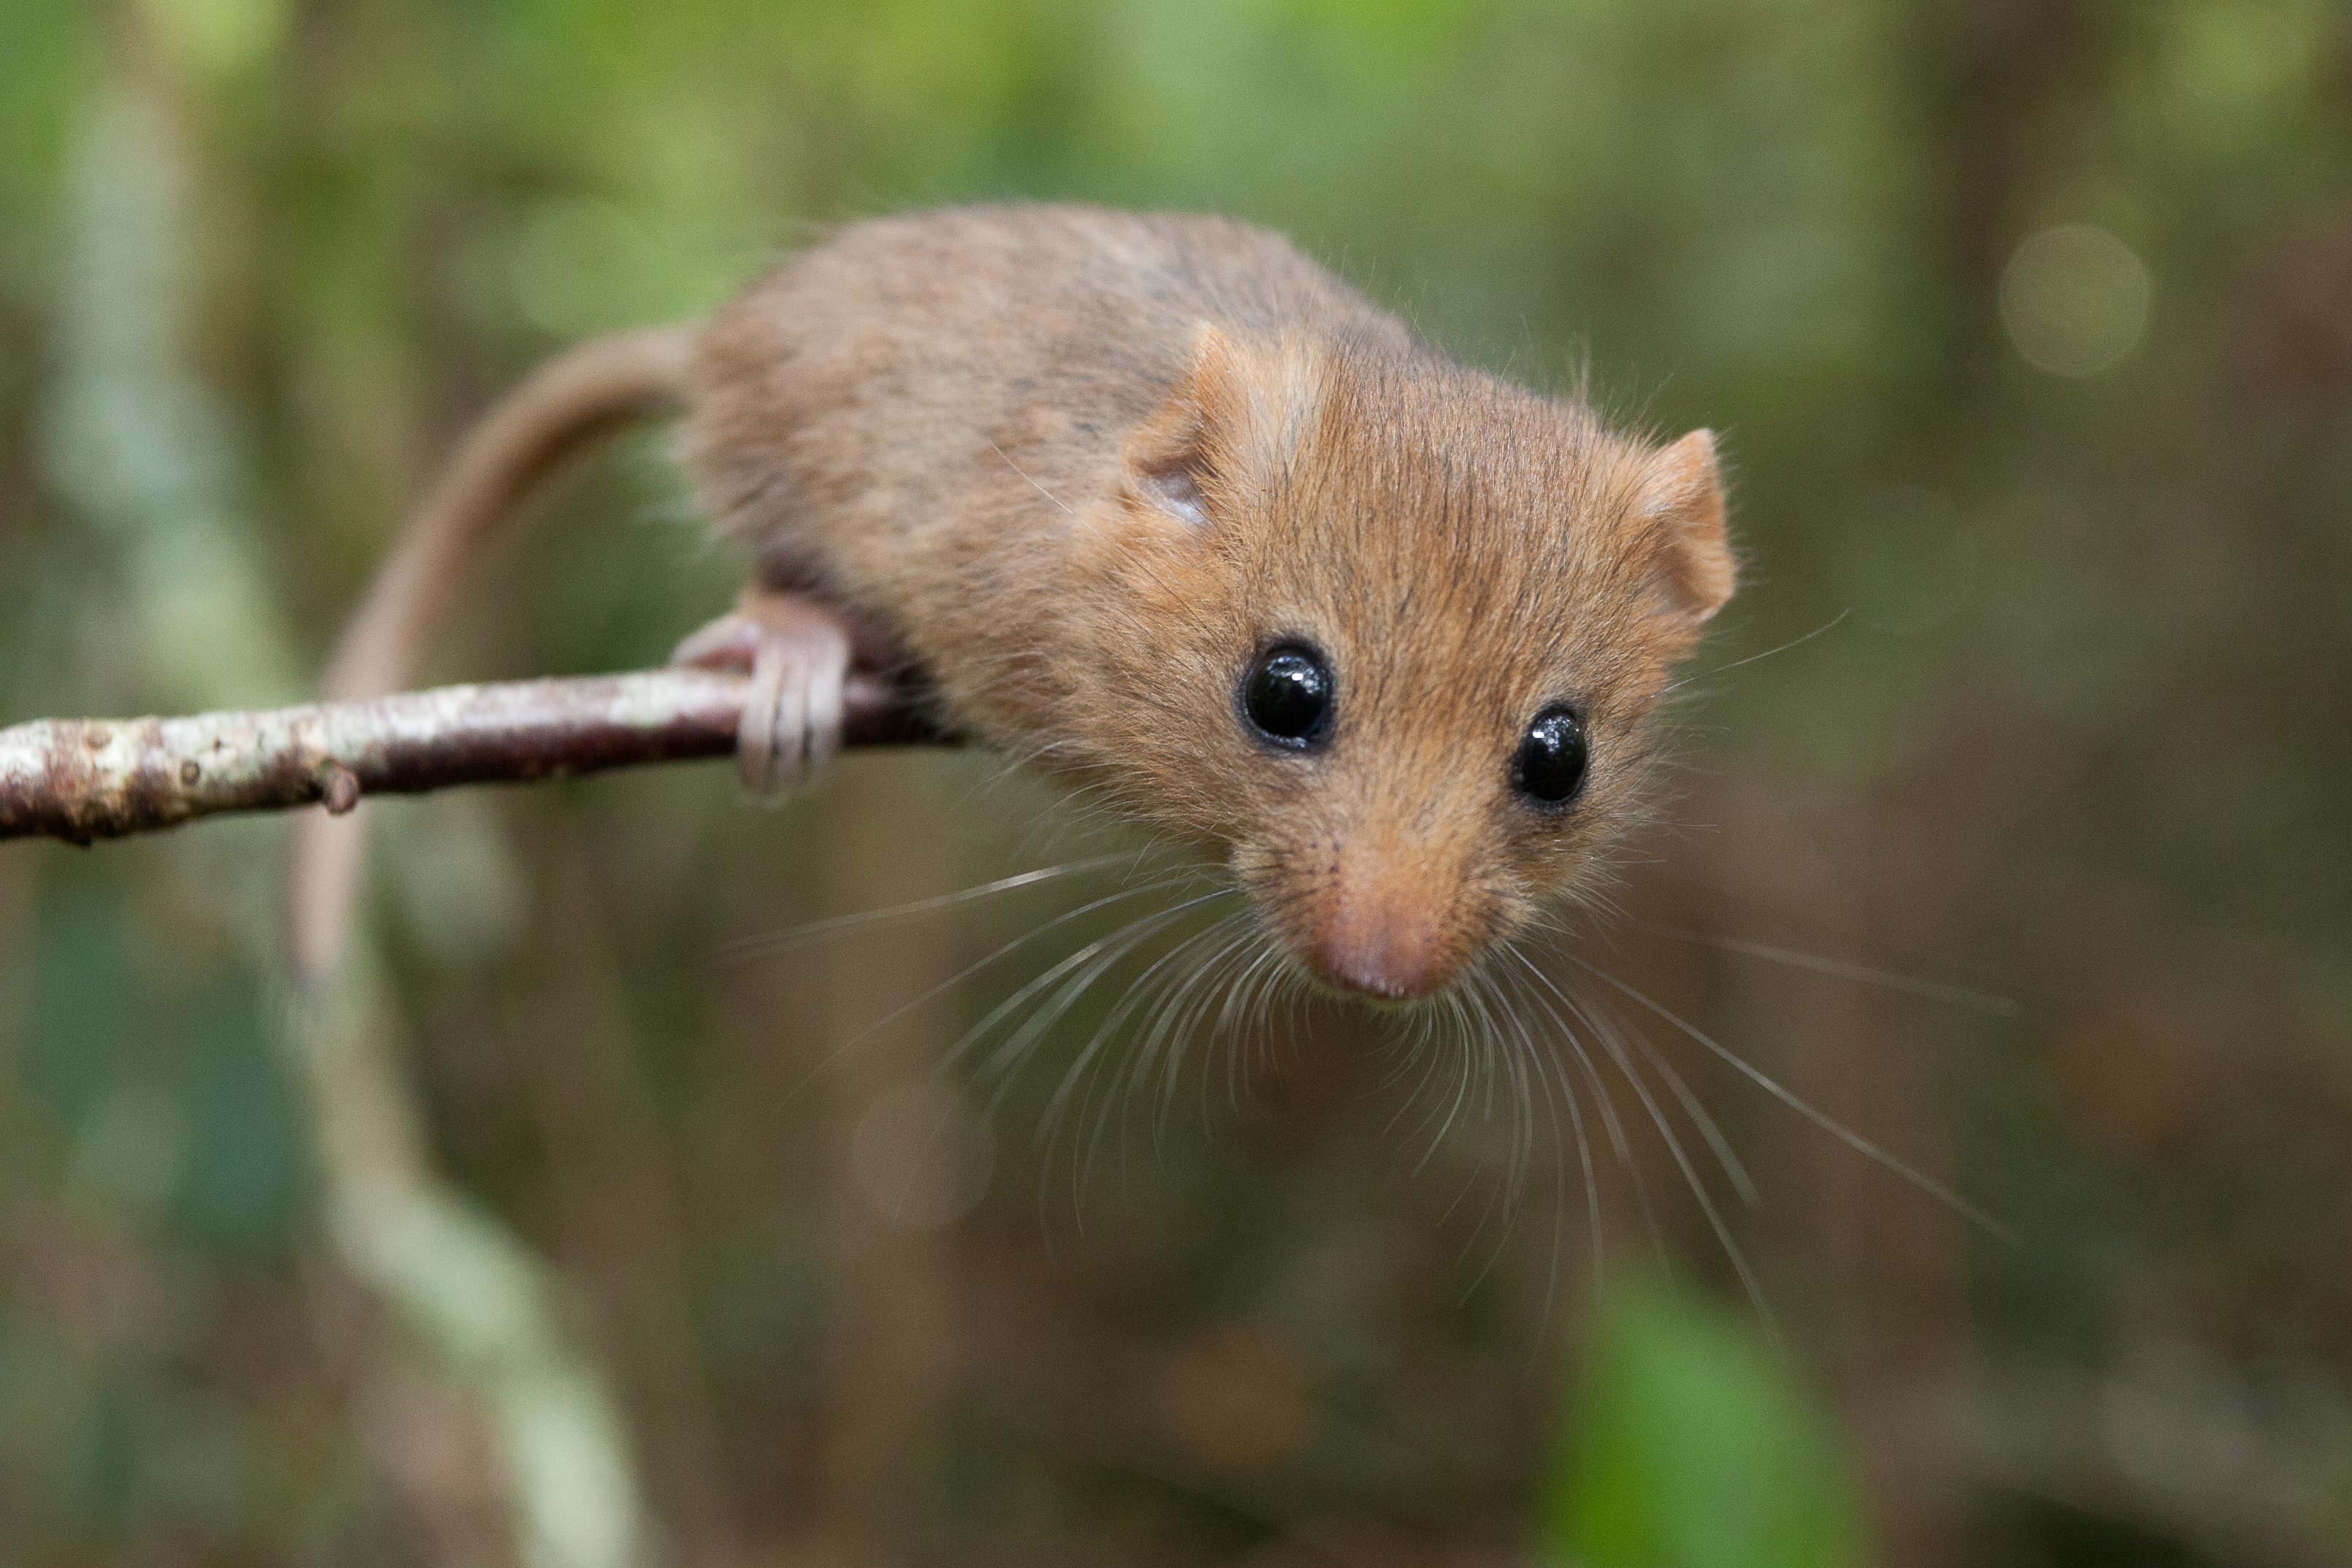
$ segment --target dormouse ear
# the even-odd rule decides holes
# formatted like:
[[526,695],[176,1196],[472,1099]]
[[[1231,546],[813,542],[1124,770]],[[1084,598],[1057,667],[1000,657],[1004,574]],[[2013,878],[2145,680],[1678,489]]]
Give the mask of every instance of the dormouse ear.
[[1131,518],[1191,532],[1210,528],[1219,505],[1269,479],[1288,458],[1317,401],[1315,360],[1303,341],[1287,335],[1271,343],[1238,343],[1213,323],[1201,322],[1193,330],[1185,368],[1160,408],[1131,431],[1121,449],[1122,489]]
[[1234,344],[1215,325],[1202,321],[1195,329],[1186,367],[1161,407],[1130,433],[1121,450],[1123,485],[1130,501],[1191,528],[1206,528],[1209,518],[1203,491],[1215,484],[1214,466],[1219,447],[1230,447],[1230,432],[1247,413],[1247,396]]
[[1694,431],[1650,456],[1643,472],[1637,503],[1643,516],[1659,527],[1663,548],[1659,574],[1675,610],[1694,627],[1705,622],[1723,607],[1735,591],[1736,566],[1726,535],[1724,497],[1712,433],[1703,429]]

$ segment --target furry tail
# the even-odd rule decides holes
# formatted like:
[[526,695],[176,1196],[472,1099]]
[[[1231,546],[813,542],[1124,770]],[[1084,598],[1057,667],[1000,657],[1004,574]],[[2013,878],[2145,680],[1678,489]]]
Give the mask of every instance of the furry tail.
[[[692,328],[676,327],[614,334],[577,346],[540,369],[488,413],[467,434],[451,465],[414,515],[338,644],[322,685],[328,700],[364,700],[395,692],[411,681],[476,560],[515,518],[532,490],[564,460],[630,421],[672,407],[681,399],[695,338]],[[308,987],[325,977],[341,954],[358,890],[362,844],[357,819],[317,811],[298,816],[291,839],[287,900],[286,948],[296,983]]]

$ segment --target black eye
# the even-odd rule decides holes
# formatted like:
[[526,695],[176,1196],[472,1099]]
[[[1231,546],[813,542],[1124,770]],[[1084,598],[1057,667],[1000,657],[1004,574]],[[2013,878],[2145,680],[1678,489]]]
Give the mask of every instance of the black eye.
[[1239,690],[1240,706],[1246,720],[1264,738],[1286,747],[1306,749],[1319,740],[1328,729],[1333,704],[1333,676],[1320,651],[1304,643],[1287,643],[1275,646],[1260,655],[1244,674]]
[[1537,802],[1550,805],[1567,802],[1579,791],[1586,776],[1589,748],[1584,726],[1575,712],[1566,705],[1556,705],[1541,711],[1530,724],[1514,759],[1511,771],[1513,787]]

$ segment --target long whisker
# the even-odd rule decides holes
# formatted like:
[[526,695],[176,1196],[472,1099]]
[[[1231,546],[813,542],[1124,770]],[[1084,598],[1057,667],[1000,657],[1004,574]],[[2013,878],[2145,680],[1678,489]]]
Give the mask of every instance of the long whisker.
[[[1014,1081],[1020,1064],[1049,1027],[1105,972],[1136,946],[1192,908],[1234,891],[1223,887],[1141,917],[1071,955],[1020,988],[966,1032],[948,1055],[950,1061],[960,1057],[1025,1002],[1077,968],[1079,973],[1062,984],[1061,989],[991,1053],[980,1074],[997,1080],[988,1105],[988,1115],[997,1115]],[[1068,1096],[1106,1037],[1097,1035],[1066,1072],[1036,1129],[1034,1143],[1050,1156]],[[1050,1249],[1050,1217],[1045,1207],[1050,1175],[1050,1160],[1041,1168],[1039,1199]],[[1073,1218],[1083,1235],[1083,1204],[1074,1200]]]
[[1246,1082],[1246,1065],[1237,1040],[1254,1013],[1255,994],[1261,977],[1280,961],[1280,950],[1269,942],[1250,960],[1238,979],[1228,988],[1218,1016],[1217,1035],[1226,1042],[1228,1111],[1238,1111],[1242,1088]]
[[1167,1048],[1160,1098],[1154,1120],[1154,1138],[1163,1138],[1181,1087],[1182,1062],[1198,1022],[1197,1011],[1218,993],[1212,977],[1220,975],[1237,954],[1244,953],[1258,934],[1254,920],[1244,909],[1239,930],[1209,957],[1193,968],[1162,1001],[1146,1042],[1146,1053],[1156,1058],[1164,1041]]
[[[1212,940],[1236,922],[1247,922],[1252,915],[1245,907],[1224,915],[1161,955],[1144,973],[1137,977],[1081,1052],[1081,1057],[1091,1055],[1118,1034],[1126,1020],[1157,988],[1156,976],[1208,939]],[[1129,1050],[1104,1092],[1101,1112],[1095,1118],[1087,1138],[1078,1186],[1083,1191],[1114,1110],[1121,1105],[1121,1084],[1125,1084],[1129,1097],[1149,1074],[1149,1057],[1144,1050]],[[1088,1090],[1088,1103],[1093,1100],[1093,1090]]]
[[1454,1099],[1415,1167],[1416,1176],[1425,1171],[1459,1114],[1472,1090],[1472,1074],[1468,1061],[1468,1036],[1465,1011],[1457,993],[1448,991],[1444,998],[1445,1020],[1453,1025],[1457,1052],[1460,1058]]
[[[944,1061],[952,1066],[1014,1011],[1076,969],[1093,963],[1095,975],[1134,946],[1193,907],[1225,894],[1228,890],[1217,889],[1143,915],[1071,953],[1007,997],[968,1030],[947,1053]],[[1042,1032],[1034,1015],[988,1057],[981,1071],[983,1077],[1000,1079],[997,1100],[991,1102],[992,1110],[1001,1100],[1005,1081],[1027,1042]]]
[[1715,1119],[1645,1033],[1636,1029],[1629,1029],[1629,1034],[1653,1069],[1659,1073],[1717,1157],[1726,1176],[1745,1206],[1752,1210],[1759,1206],[1759,1196],[1753,1181]]
[[[1596,1098],[1597,1105],[1612,1153],[1622,1166],[1637,1173],[1629,1141],[1614,1109],[1614,1103],[1578,1031],[1549,999],[1532,993],[1534,1000],[1542,1007],[1563,1040],[1567,1041]],[[1514,946],[1509,952],[1526,972],[1547,983],[1545,988],[1566,1000],[1525,953]]]
[[[1512,1010],[1483,957],[1475,972],[1480,989],[1488,1001],[1484,1009],[1495,1027],[1499,1042],[1509,1048],[1502,1055],[1511,1083],[1511,1100],[1515,1113],[1512,1139],[1514,1203],[1527,1181],[1535,1158],[1539,1133],[1537,1098],[1530,1076],[1531,1043],[1527,1035],[1525,1021]],[[1517,1032],[1515,1038],[1500,1029],[1499,1019],[1507,1019]]]
[[723,966],[783,952],[836,934],[924,912],[940,909],[1065,877],[1134,861],[1133,853],[1123,852],[1024,872],[960,891],[930,896],[891,906],[824,918],[776,931],[730,939],[720,946],[713,961]]
[[[1133,980],[1120,1000],[1096,1031],[1098,1037],[1115,1036],[1135,1013],[1164,998],[1171,975],[1181,971],[1192,953],[1215,940],[1236,922],[1251,918],[1247,908],[1228,913],[1170,948]],[[1150,1039],[1129,1052],[1116,1081],[1127,1083],[1130,1093],[1149,1078],[1158,1047]]]
[[1625,1045],[1626,1030],[1608,1012],[1580,1004],[1578,999],[1562,992],[1540,968],[1530,963],[1528,967],[1543,985],[1552,989],[1564,1005],[1593,1029],[1605,1050],[1648,1113],[1708,1224],[1741,1281],[1765,1330],[1776,1345],[1781,1342],[1778,1326],[1757,1278],[1671,1123],[1651,1092]]
[[1594,1093],[1597,1107],[1618,1163],[1631,1175],[1636,1200],[1654,1254],[1663,1268],[1665,1259],[1664,1239],[1640,1166],[1636,1163],[1607,1086],[1576,1030],[1559,1009],[1562,1005],[1580,1021],[1587,1016],[1526,954],[1514,946],[1508,950],[1523,970],[1550,994],[1533,996],[1570,1047]]
[[[1532,1030],[1523,1024],[1523,1036],[1528,1041],[1529,1056],[1545,1088],[1545,1099],[1564,1104],[1574,1138],[1583,1180],[1591,1248],[1593,1276],[1597,1281],[1605,1267],[1605,1246],[1597,1174],[1579,1099],[1565,1063],[1543,1051],[1534,1040]],[[1521,998],[1536,999],[1517,972],[1507,969],[1503,973]],[[1525,956],[1506,940],[1507,955],[1525,962]],[[1559,1260],[1556,1228],[1553,1252],[1553,1277],[1556,1283]],[[1556,1167],[1558,1180],[1565,1186],[1565,1159]],[[1548,1315],[1551,1293],[1549,1285],[1546,1297]],[[1560,1198],[1564,1208],[1564,1189]]]
[[[1387,1032],[1384,1053],[1391,1062],[1386,1075],[1374,1085],[1374,1092],[1386,1093],[1400,1085],[1416,1066],[1423,1063],[1430,1031],[1427,1009],[1419,1009],[1412,1016],[1412,1027],[1408,1030],[1392,1030]],[[1412,1096],[1408,1095],[1384,1130],[1384,1135],[1393,1135],[1398,1123],[1411,1107]]]
[[2002,1017],[2018,1017],[2021,1006],[2013,999],[1958,986],[1758,942],[1644,923],[1640,928],[1686,942],[1849,980]]
[[[1110,1109],[1118,1101],[1118,1082],[1112,1082],[1106,1096],[1101,1119],[1096,1119],[1096,1125],[1087,1146],[1087,1155],[1077,1169],[1077,1180],[1079,1192],[1085,1192],[1085,1184],[1089,1178],[1098,1147],[1101,1147],[1101,1136],[1110,1116]],[[1244,906],[1244,910],[1234,910],[1234,914],[1208,927],[1214,931],[1234,917],[1240,917],[1240,935],[1225,946],[1225,952],[1236,949],[1259,935],[1255,918]],[[1235,983],[1225,988],[1225,998],[1230,1002],[1240,988],[1240,983]],[[1216,988],[1208,988],[1203,997],[1213,997],[1216,993]],[[1242,983],[1249,979],[1249,973],[1244,973]],[[1155,1131],[1155,1140],[1160,1137],[1160,1131]]]
[[1482,962],[1467,970],[1462,978],[1468,1007],[1484,1027],[1483,1043],[1489,1053],[1499,1055],[1511,1082],[1513,1124],[1507,1155],[1504,1185],[1480,1222],[1480,1232],[1490,1223],[1496,1227],[1495,1240],[1483,1265],[1465,1285],[1462,1297],[1466,1301],[1500,1262],[1525,1187],[1526,1160],[1531,1155],[1533,1116],[1522,1058],[1508,1049],[1511,1040],[1500,1026],[1496,1009],[1502,1000]]
[[1399,1084],[1419,1065],[1421,1075],[1402,1099],[1384,1129],[1384,1136],[1395,1136],[1400,1124],[1419,1105],[1435,1071],[1436,1010],[1423,1009],[1415,1014],[1409,1041],[1397,1053],[1397,1067],[1380,1086],[1383,1092]]
[[[1475,1031],[1468,1003],[1458,988],[1446,993],[1443,999],[1444,1025],[1449,1028],[1456,1071],[1455,1097],[1444,1121],[1433,1133],[1415,1174],[1426,1169],[1444,1145],[1454,1121],[1465,1106],[1475,1102],[1479,1080],[1472,1060],[1474,1051],[1486,1043]],[[1475,1186],[1478,1172],[1475,1164],[1464,1172],[1462,1183],[1440,1216],[1441,1222],[1449,1221]],[[1465,1245],[1473,1247],[1491,1213],[1490,1208]]]
[[1671,682],[1664,689],[1664,693],[1669,694],[1689,685],[1790,651],[1834,629],[1852,614],[1852,608],[1848,607],[1822,625],[1777,647]]
[[1509,1053],[1528,1145],[1525,1170],[1532,1171],[1537,1150],[1547,1141],[1555,1151],[1551,1169],[1551,1208],[1553,1219],[1548,1249],[1543,1313],[1548,1320],[1559,1281],[1561,1239],[1567,1199],[1567,1154],[1560,1135],[1566,1128],[1555,1104],[1549,1076],[1543,1072],[1538,1051],[1524,1009],[1515,1005],[1507,988],[1508,971],[1497,973],[1483,956],[1474,971],[1479,986],[1489,995],[1493,1011],[1508,1026],[1501,1037]]
[[1279,954],[1271,946],[1261,947],[1244,965],[1219,1015],[1219,1032],[1225,1056],[1229,1111],[1238,1111],[1243,1097],[1252,1092],[1262,1050],[1263,998],[1266,987],[1278,969]]
[[1488,1085],[1486,1119],[1492,1121],[1495,1085],[1507,1082],[1506,1100],[1511,1125],[1507,1144],[1503,1195],[1506,1217],[1514,1209],[1525,1177],[1525,1162],[1532,1151],[1532,1112],[1522,1061],[1502,1047],[1505,1043],[1486,976],[1481,967],[1474,967],[1463,977],[1466,1010],[1472,1017],[1482,1049],[1481,1053]]
[[[1172,1096],[1178,1086],[1175,1075],[1180,1058],[1192,1039],[1206,1031],[1208,1037],[1200,1071],[1199,1113],[1204,1125],[1212,1120],[1211,1092],[1213,1083],[1213,1057],[1225,1036],[1240,985],[1253,974],[1263,961],[1268,945],[1262,930],[1254,924],[1244,927],[1221,955],[1208,982],[1197,988],[1185,1008],[1173,1043],[1168,1092]],[[1228,1099],[1238,1104],[1231,1050],[1226,1052]]]
[[1933,1197],[2004,1243],[2016,1245],[2015,1232],[1945,1186],[1893,1155],[1811,1104],[1708,1035],[1653,999],[1570,952],[1569,960],[1647,1009],[1823,1130]]
[[[1400,1082],[1417,1063],[1421,1071],[1385,1129],[1387,1135],[1396,1135],[1399,1126],[1410,1113],[1420,1109],[1444,1054],[1441,1008],[1426,1007],[1411,1013],[1412,1033],[1393,1082]],[[1434,1113],[1427,1111],[1414,1129],[1415,1134],[1426,1130]]]
[[1730,1230],[1727,1220],[1674,1127],[1648,1088],[1623,1040],[1628,1034],[1639,1038],[1629,1023],[1601,1009],[1591,1009],[1587,1014],[1600,1032],[1609,1054],[1635,1090],[1709,1226],[1733,1266],[1766,1333],[1777,1350],[1784,1344],[1779,1326],[1752,1267]]
[[[1099,942],[1073,956],[1090,960],[1081,972],[1064,984],[1061,989],[992,1054],[988,1070],[992,1073],[1010,1067],[1100,976],[1144,941],[1193,908],[1234,892],[1229,888],[1221,888],[1182,903],[1136,924],[1116,936]],[[1098,1034],[1085,1046],[1066,1071],[1047,1105],[1038,1134],[1039,1147],[1048,1147],[1071,1094],[1109,1037]],[[1066,970],[1071,966],[1067,959],[1055,969]]]
[[988,955],[941,981],[845,1039],[807,1073],[791,1092],[795,1093],[815,1081],[853,1049],[878,1031],[967,981],[1003,958],[1055,928],[1119,901],[1181,885],[1192,878],[1189,873],[1117,891],[1045,921],[1022,936],[1008,941]]
[[[1296,1006],[1301,977],[1297,966],[1277,954],[1258,977],[1249,1009],[1244,1016],[1250,1051],[1249,1073],[1278,1077],[1287,1058],[1283,1046],[1296,1046]],[[1278,1039],[1276,1023],[1278,1008],[1284,1013],[1285,1026]],[[1251,1081],[1245,1073],[1245,1085]]]

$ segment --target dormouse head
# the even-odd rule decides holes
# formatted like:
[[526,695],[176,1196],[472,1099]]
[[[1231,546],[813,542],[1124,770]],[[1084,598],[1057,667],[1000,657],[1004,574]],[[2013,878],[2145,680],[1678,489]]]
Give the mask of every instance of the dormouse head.
[[1335,347],[1293,336],[1254,342],[1205,325],[1166,404],[1126,436],[1116,493],[1088,522],[1076,632],[1092,654],[1076,702],[1093,775],[1187,836],[1217,841],[1276,938],[1299,965],[1331,987],[1398,1001],[1437,994],[1481,954],[1593,876],[1607,848],[1639,814],[1652,753],[1645,725],[1674,666],[1733,591],[1714,441],[1704,430],[1658,448],[1612,434],[1583,404],[1547,399],[1416,350]]

